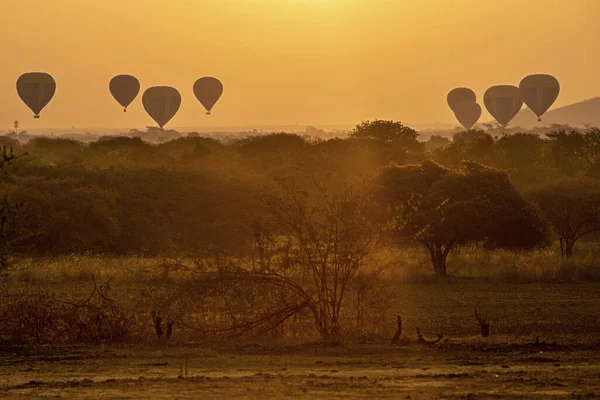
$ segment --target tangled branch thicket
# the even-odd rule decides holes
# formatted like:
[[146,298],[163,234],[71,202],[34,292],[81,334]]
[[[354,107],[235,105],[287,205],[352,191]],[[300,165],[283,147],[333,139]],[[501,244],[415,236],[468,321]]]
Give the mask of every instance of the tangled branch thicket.
[[61,299],[54,293],[48,290],[25,291],[21,290],[3,294],[0,310],[0,337],[5,341],[12,344],[82,343],[125,342],[133,340],[139,337],[140,329],[143,324],[137,307],[126,307],[110,297],[111,282],[109,280],[103,284],[97,284],[96,280],[92,275],[91,279],[93,287],[90,295],[81,300],[73,302]]
[[[338,341],[342,332],[342,319],[344,304],[351,290],[350,284],[366,265],[367,257],[373,252],[379,236],[379,227],[371,217],[375,209],[369,195],[346,190],[331,194],[321,187],[314,195],[298,191],[288,184],[282,183],[278,194],[265,199],[270,214],[253,223],[254,250],[250,260],[223,263],[223,257],[211,266],[203,264],[192,273],[192,278],[184,282],[182,295],[195,304],[202,303],[202,307],[180,318],[183,326],[205,332],[219,332],[236,335],[252,332],[264,333],[280,327],[285,322],[300,315],[310,315],[320,337],[327,342]],[[206,307],[219,309],[220,318],[206,319]]]

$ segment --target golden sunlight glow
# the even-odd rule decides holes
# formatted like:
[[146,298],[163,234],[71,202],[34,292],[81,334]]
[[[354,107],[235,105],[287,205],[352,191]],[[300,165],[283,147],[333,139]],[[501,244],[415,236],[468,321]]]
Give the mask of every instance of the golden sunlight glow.
[[[445,102],[446,93],[454,86],[471,86],[480,96],[492,84],[515,83],[532,72],[552,73],[564,84],[557,106],[599,95],[600,81],[596,78],[600,55],[592,38],[600,37],[600,26],[595,22],[600,12],[600,2],[584,0],[506,0],[501,2],[455,0],[450,7],[447,0],[217,0],[183,0],[167,2],[160,0],[71,0],[51,1],[29,0],[2,0],[1,46],[5,57],[0,65],[0,93],[5,93],[0,124],[7,127],[15,118],[44,126],[142,126],[151,122],[137,102],[126,115],[114,107],[107,85],[113,75],[124,73],[136,74],[144,88],[158,84],[178,87],[184,100],[172,126],[275,124],[351,124],[366,119],[387,118],[416,123],[454,120]],[[48,71],[57,79],[57,94],[41,121],[28,121],[29,111],[19,102],[14,89],[16,78],[24,71]],[[205,118],[191,91],[194,80],[205,75],[220,77],[226,89],[211,118]]]

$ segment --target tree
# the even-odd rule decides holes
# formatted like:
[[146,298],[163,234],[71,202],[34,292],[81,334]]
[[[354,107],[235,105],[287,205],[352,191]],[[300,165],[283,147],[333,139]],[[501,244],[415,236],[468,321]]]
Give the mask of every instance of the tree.
[[204,270],[196,286],[213,288],[222,287],[228,303],[243,300],[244,304],[253,304],[243,312],[236,311],[233,324],[220,330],[238,333],[259,329],[266,331],[276,328],[288,319],[304,311],[312,315],[317,331],[325,343],[337,343],[342,332],[343,305],[350,289],[350,283],[365,266],[367,257],[371,254],[378,239],[378,219],[373,216],[377,209],[372,207],[371,196],[366,192],[357,193],[347,188],[338,190],[317,185],[309,190],[299,190],[296,184],[281,182],[277,191],[265,196],[265,212],[261,218],[255,218],[252,224],[254,235],[254,252],[250,267],[238,266]]
[[18,242],[14,239],[15,245],[27,249],[29,253],[54,254],[95,252],[99,253],[114,247],[120,232],[115,195],[94,185],[85,184],[80,181],[17,178],[11,193],[13,215],[13,231],[20,232]]
[[460,170],[447,169],[431,161],[427,161],[417,165],[388,167],[383,170],[380,177],[382,196],[391,213],[393,232],[402,237],[410,237],[422,245],[429,253],[434,271],[439,276],[445,276],[447,271],[446,260],[451,250],[458,246],[473,243],[481,243],[487,248],[530,249],[549,244],[547,227],[543,220],[533,207],[522,198],[504,173],[472,162],[466,162]]
[[381,120],[366,121],[356,126],[349,136],[353,138],[366,139],[376,139],[394,145],[407,151],[416,152],[422,152],[424,148],[424,144],[418,141],[418,135],[417,131],[404,125],[400,122]]
[[528,195],[538,204],[546,218],[549,220],[560,243],[562,257],[568,259],[572,257],[575,243],[584,236],[600,231],[600,182],[588,179],[567,179],[542,186],[532,190]]
[[331,191],[317,185],[317,191],[311,195],[305,192],[301,192],[288,185],[283,184],[279,195],[272,198],[267,202],[279,230],[277,237],[285,244],[286,254],[284,264],[272,269],[270,273],[284,277],[295,276],[297,284],[309,299],[308,303],[319,332],[326,341],[336,340],[341,332],[341,323],[342,305],[348,290],[349,281],[364,267],[366,258],[372,251],[377,239],[377,226],[371,201],[368,193],[356,193],[349,189]]
[[501,156],[501,162],[505,168],[525,169],[534,167],[544,161],[547,145],[546,141],[537,134],[529,133],[517,133],[510,135],[505,135],[499,138],[496,142],[496,147]]
[[600,176],[600,128],[594,127],[590,127],[584,133],[585,143],[584,152],[578,156],[586,163],[588,176],[598,179]]
[[23,150],[28,153],[36,164],[49,165],[56,166],[70,164],[80,164],[85,157],[85,152],[86,148],[84,144],[74,139],[41,137],[36,137],[31,140],[22,146]]
[[446,137],[445,137],[435,134],[430,136],[427,142],[425,142],[425,146],[428,151],[432,153],[438,150],[441,150],[446,148],[452,144],[451,140]]
[[561,170],[568,176],[575,176],[580,175],[580,172],[585,170],[586,163],[580,155],[585,154],[586,142],[584,134],[574,129],[562,129],[545,134],[550,139],[550,156],[554,165]]
[[490,134],[480,130],[470,130],[456,133],[453,137],[451,144],[437,154],[438,158],[444,162],[444,164],[454,166],[460,166],[464,160],[472,160],[478,162],[489,164],[494,154],[494,139]]
[[597,179],[600,178],[600,128],[594,127],[589,127],[583,131],[581,131],[571,128],[566,128],[553,131],[546,134],[550,141],[551,157],[554,164],[568,175],[573,177],[584,175],[580,172],[584,172],[589,176]]

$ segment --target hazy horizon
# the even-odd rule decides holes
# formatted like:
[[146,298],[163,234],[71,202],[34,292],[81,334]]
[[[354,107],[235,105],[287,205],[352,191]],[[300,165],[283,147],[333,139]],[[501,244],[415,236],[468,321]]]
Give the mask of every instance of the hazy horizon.
[[[395,119],[414,125],[457,123],[446,103],[446,92],[459,85],[474,89],[481,105],[484,89],[495,84],[516,84],[529,73],[550,73],[558,78],[562,86],[555,108],[600,95],[600,80],[594,78],[600,57],[591,38],[600,37],[596,16],[600,16],[600,2],[585,0],[527,1],[509,0],[494,4],[472,0],[455,1],[450,9],[444,1],[312,0],[261,0],[179,1],[167,6],[157,0],[103,1],[62,0],[48,3],[36,0],[3,0],[4,22],[0,28],[6,58],[0,66],[0,89],[2,93],[0,128],[9,129],[16,118],[27,130],[111,127],[142,127],[155,124],[142,109],[140,95],[125,114],[108,92],[108,81],[118,73],[131,73],[140,79],[142,90],[159,84],[177,87],[183,98],[181,109],[166,128],[193,126],[352,125],[368,119]],[[51,73],[57,81],[57,93],[38,120],[33,120],[31,111],[19,100],[14,84],[21,72],[40,71]],[[226,90],[211,116],[206,116],[193,94],[192,85],[197,78],[209,75],[222,79]],[[486,111],[480,121],[492,120]]]

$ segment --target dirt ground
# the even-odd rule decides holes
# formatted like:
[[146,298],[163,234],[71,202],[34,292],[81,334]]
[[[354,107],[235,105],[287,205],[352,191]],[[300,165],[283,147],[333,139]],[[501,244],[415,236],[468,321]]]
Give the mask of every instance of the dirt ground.
[[[472,398],[512,399],[600,398],[600,284],[546,285],[487,284],[467,281],[444,285],[400,285],[392,304],[373,324],[382,328],[368,344],[356,339],[343,346],[332,347],[295,343],[232,343],[209,347],[200,345],[54,346],[0,347],[0,398],[179,399],[215,398],[321,398],[325,399],[348,398],[441,399]],[[478,327],[472,311],[475,306],[492,322],[492,338],[483,340],[478,334]],[[394,331],[396,313],[404,317],[404,343],[392,347],[389,341]],[[445,336],[439,344],[431,346],[416,343],[415,327],[420,327],[427,338],[434,338],[439,331]],[[534,343],[537,335],[541,343]]]
[[322,398],[326,399],[367,398],[434,399],[477,398],[508,398],[529,399],[552,398],[600,398],[600,352],[593,346],[564,346],[548,344],[491,344],[481,341],[469,343],[446,341],[434,347],[414,343],[397,346],[385,345],[360,345],[329,348],[308,345],[276,347],[248,344],[229,351],[182,347],[143,348],[137,347],[51,347],[3,348],[0,357],[0,398],[58,398],[123,399],[161,398],[167,399],[220,398]]

